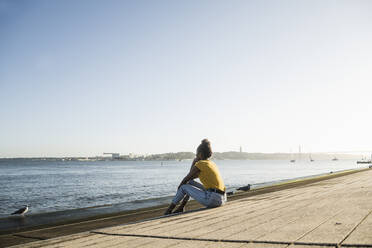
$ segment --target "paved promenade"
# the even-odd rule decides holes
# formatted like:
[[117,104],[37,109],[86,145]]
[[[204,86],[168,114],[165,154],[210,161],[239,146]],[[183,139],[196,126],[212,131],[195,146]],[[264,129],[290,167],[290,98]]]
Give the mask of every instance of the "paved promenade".
[[100,229],[88,232],[24,244],[14,247],[154,247],[158,248],[167,247],[223,247],[227,248],[244,247],[290,247],[297,248],[304,247],[313,248],[326,246],[331,247],[372,247],[372,169],[361,172],[284,190],[244,198],[230,202],[223,207],[212,209],[205,209],[198,211],[150,220],[132,224]]

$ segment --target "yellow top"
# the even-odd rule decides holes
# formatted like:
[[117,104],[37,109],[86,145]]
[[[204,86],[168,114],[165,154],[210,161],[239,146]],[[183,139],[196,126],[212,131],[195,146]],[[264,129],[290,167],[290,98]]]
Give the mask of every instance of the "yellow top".
[[204,187],[204,188],[208,189],[213,188],[218,189],[222,191],[225,191],[225,186],[218,169],[216,165],[216,164],[211,161],[207,160],[199,160],[195,165],[200,171],[199,178]]

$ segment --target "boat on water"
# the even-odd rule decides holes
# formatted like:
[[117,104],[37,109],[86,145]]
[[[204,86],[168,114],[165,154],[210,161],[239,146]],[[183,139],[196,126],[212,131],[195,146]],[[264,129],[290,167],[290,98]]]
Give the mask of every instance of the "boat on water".
[[338,159],[339,158],[335,157],[331,160],[334,161],[338,161]]
[[372,161],[368,160],[364,160],[364,162],[362,159],[361,161],[357,161],[357,164],[372,164]]
[[369,160],[364,159],[366,158],[362,158],[362,160],[358,160],[357,163],[358,164],[372,164],[372,153],[371,155],[371,159]]
[[311,153],[309,156],[310,162],[314,162],[314,160],[312,158]]
[[292,152],[291,150],[291,152],[291,157],[290,162],[293,163],[297,161],[295,160]]
[[[296,160],[293,153],[292,154],[292,149],[291,151],[291,157],[290,161],[291,163],[295,163],[296,161]],[[300,159],[301,149],[299,146],[299,154],[298,159]]]

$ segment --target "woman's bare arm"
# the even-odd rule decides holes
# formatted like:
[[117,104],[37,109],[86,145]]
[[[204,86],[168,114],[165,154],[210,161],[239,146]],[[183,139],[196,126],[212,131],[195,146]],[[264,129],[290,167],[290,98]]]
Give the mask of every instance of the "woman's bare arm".
[[200,172],[199,168],[196,168],[198,167],[192,165],[192,166],[189,173],[186,176],[181,182],[178,188],[182,185],[188,183],[189,181],[198,177]]
[[190,168],[190,172],[191,170],[196,163],[197,162],[200,160],[197,158],[195,158],[192,163],[191,167]]

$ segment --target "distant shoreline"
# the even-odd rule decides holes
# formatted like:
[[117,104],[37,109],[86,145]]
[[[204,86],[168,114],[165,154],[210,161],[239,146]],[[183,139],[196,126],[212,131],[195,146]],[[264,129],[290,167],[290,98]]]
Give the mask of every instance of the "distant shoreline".
[[[117,157],[97,156],[90,156],[86,157],[82,156],[72,157],[68,156],[64,157],[6,157],[0,158],[0,161],[9,160],[24,160],[47,161],[96,161],[176,161],[191,160],[195,158],[195,154],[191,152],[179,152],[175,153],[168,153],[145,155],[118,155]],[[315,160],[331,160],[337,157],[337,159],[360,159],[362,155],[360,154],[332,153],[303,153],[299,154],[283,153],[257,153],[237,152],[232,151],[228,152],[214,152],[211,160],[290,160],[294,158],[304,160],[311,158]]]

